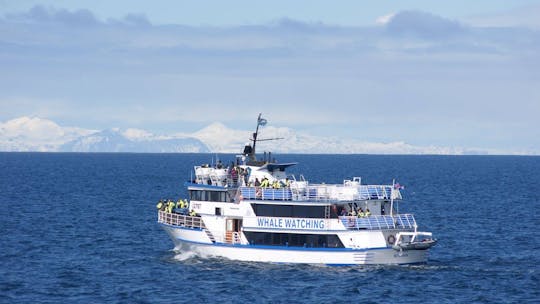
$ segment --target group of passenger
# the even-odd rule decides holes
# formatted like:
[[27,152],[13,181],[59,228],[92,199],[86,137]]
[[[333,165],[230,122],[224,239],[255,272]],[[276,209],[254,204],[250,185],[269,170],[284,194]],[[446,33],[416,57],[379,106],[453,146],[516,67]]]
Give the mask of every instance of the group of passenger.
[[158,210],[163,211],[167,213],[178,213],[186,215],[187,214],[191,216],[195,216],[196,215],[195,210],[191,209],[188,214],[187,210],[189,210],[189,202],[185,199],[178,199],[176,203],[173,200],[169,199],[160,199],[157,204],[156,207]]
[[271,183],[268,178],[264,177],[260,182],[258,178],[256,178],[254,182],[249,182],[248,187],[257,187],[268,188],[279,189],[285,187],[290,187],[291,183],[289,179],[287,178],[283,181],[275,180]]
[[342,209],[341,216],[355,216],[359,218],[369,217],[371,214],[371,213],[368,207],[364,212],[362,208],[355,209],[354,207],[349,211],[347,212],[348,211],[344,208]]

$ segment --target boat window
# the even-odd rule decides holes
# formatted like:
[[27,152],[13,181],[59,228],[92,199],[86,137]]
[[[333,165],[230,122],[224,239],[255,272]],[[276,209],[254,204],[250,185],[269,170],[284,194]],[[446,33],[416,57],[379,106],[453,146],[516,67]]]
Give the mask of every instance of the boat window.
[[344,246],[337,235],[300,234],[288,233],[250,232],[244,231],[246,236],[251,245],[260,245],[283,246],[315,248],[343,248]]
[[281,205],[259,204],[252,204],[252,208],[257,216],[282,217],[288,217],[311,218],[325,218],[325,206],[310,206],[288,205]]
[[203,201],[225,202],[228,202],[228,195],[226,192],[222,191],[218,191],[196,190],[190,190],[189,192],[190,196],[190,200]]

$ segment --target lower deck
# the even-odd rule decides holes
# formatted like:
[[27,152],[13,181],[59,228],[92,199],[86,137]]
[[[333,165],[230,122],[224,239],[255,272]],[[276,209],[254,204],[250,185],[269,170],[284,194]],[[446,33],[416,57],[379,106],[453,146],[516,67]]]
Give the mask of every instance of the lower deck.
[[203,232],[203,237],[194,241],[205,243],[256,246],[266,246],[310,248],[391,248],[395,241],[395,235],[399,232],[413,231],[416,224],[412,215],[405,214],[390,216],[375,216],[367,218],[360,218],[347,216],[336,219],[297,219],[258,217],[247,217],[243,218],[220,216],[191,216],[163,211],[158,211],[158,222],[172,228],[187,230],[197,230]]

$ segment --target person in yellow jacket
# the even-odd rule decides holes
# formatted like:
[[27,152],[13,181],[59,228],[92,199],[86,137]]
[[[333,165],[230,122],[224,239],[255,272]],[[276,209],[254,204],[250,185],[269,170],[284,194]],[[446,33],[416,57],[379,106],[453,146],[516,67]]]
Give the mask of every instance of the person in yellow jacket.
[[157,209],[160,210],[162,209],[163,205],[163,201],[161,200],[160,199],[156,206]]
[[190,216],[196,216],[196,212],[192,209],[189,213]]
[[173,201],[169,199],[167,205],[167,211],[168,213],[172,213],[172,211],[175,205]]
[[370,210],[368,209],[366,209],[365,216],[365,217],[369,217],[371,214]]
[[365,214],[362,209],[363,208],[359,208],[359,210],[357,214],[359,218],[363,218],[365,215]]

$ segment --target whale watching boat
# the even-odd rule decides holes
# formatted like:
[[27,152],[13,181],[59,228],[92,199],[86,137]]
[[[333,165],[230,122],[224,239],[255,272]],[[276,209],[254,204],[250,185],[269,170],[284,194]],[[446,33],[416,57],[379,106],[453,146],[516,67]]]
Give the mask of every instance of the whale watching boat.
[[400,184],[374,185],[363,184],[360,177],[345,179],[342,184],[319,184],[311,183],[301,175],[297,176],[287,174],[286,169],[297,164],[293,162],[281,163],[272,159],[271,153],[265,153],[260,160],[255,153],[257,143],[266,139],[258,139],[259,128],[268,122],[259,115],[256,129],[250,141],[228,166],[222,164],[194,166],[194,178],[185,184],[189,194],[189,203],[182,201],[177,207],[173,202],[158,204],[158,222],[174,242],[175,250],[193,252],[202,257],[221,257],[233,260],[281,263],[298,263],[340,265],[371,264],[406,264],[427,262],[428,251],[436,242],[431,233],[418,231],[415,217],[408,213],[399,213],[397,205],[402,198]]

